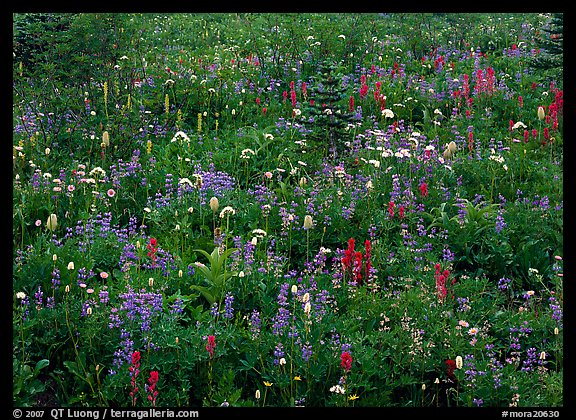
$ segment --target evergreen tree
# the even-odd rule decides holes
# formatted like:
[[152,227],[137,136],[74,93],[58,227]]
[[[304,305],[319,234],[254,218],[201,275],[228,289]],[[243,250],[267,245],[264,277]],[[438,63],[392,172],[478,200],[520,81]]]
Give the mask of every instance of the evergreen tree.
[[306,115],[310,116],[306,123],[311,132],[308,136],[308,145],[313,149],[322,149],[340,154],[346,149],[345,145],[347,134],[346,129],[352,120],[352,114],[347,113],[346,102],[342,100],[346,97],[346,90],[342,82],[342,75],[338,71],[335,63],[325,61],[319,64],[318,75],[313,78],[314,82],[310,90],[310,96],[311,102],[307,104]]
[[532,61],[532,67],[543,72],[543,75],[552,79],[562,79],[563,75],[563,13],[553,13],[547,25],[541,28],[540,36],[537,41],[537,45],[541,51],[536,55]]

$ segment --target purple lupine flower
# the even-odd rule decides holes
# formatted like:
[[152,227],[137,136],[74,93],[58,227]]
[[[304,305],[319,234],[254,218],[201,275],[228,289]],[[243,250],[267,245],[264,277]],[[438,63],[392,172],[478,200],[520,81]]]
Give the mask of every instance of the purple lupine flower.
[[60,278],[60,271],[58,268],[54,268],[54,269],[52,272],[52,287],[54,290],[58,290],[60,283],[61,285]]
[[41,309],[43,305],[43,293],[40,286],[39,286],[36,293],[35,292],[36,305],[36,309]]
[[499,210],[497,214],[496,221],[495,229],[497,233],[500,233],[507,225],[503,217],[503,210]]
[[234,318],[233,317],[233,313],[234,311],[232,306],[234,299],[233,295],[231,293],[227,293],[225,297],[225,312],[223,316],[228,319]]
[[285,356],[285,353],[283,349],[283,345],[282,343],[278,343],[275,348],[274,353],[273,353],[275,358],[274,359],[273,363],[277,366],[280,364],[280,359]]
[[511,280],[507,278],[503,277],[504,278],[500,278],[498,282],[498,288],[503,291],[508,289],[511,282]]
[[255,309],[254,309],[251,314],[250,319],[250,331],[252,334],[252,339],[256,338],[259,334],[261,330],[261,325],[260,312]]

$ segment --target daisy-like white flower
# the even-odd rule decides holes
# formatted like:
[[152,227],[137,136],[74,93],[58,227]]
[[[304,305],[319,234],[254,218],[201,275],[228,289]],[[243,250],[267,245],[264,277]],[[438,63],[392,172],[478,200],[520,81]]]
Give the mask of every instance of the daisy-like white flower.
[[382,116],[386,118],[394,118],[394,112],[392,110],[388,109],[384,109],[383,111],[382,109]]
[[220,218],[223,218],[227,216],[228,215],[235,215],[236,213],[236,211],[230,206],[225,206],[220,213]]
[[252,232],[252,234],[259,238],[263,238],[263,237],[267,236],[267,232],[261,229],[254,229]]

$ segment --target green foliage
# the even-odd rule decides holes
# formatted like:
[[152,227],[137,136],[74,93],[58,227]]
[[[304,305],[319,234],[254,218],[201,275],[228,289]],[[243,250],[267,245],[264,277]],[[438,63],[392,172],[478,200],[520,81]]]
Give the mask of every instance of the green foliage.
[[14,357],[13,360],[13,371],[14,375],[13,388],[13,396],[15,405],[22,407],[31,407],[36,405],[35,397],[46,389],[46,385],[39,378],[43,370],[49,366],[49,360],[43,359],[38,361],[33,368],[28,364],[23,364]]
[[[121,407],[296,407],[558,407],[563,405],[564,342],[563,239],[563,81],[533,66],[548,52],[559,70],[562,38],[544,35],[562,33],[561,14],[378,13],[355,14],[317,13],[14,13],[13,36],[13,403],[20,406]],[[154,370],[159,374],[157,401],[149,400],[149,377]],[[51,231],[45,222],[54,213],[59,225]]]
[[326,151],[335,150],[337,156],[342,154],[346,148],[345,143],[348,139],[347,133],[348,125],[352,120],[352,116],[347,111],[343,102],[346,90],[342,83],[342,75],[339,71],[337,64],[329,62],[322,62],[318,68],[318,75],[314,79],[315,83],[310,95],[313,104],[308,104],[303,108],[310,117],[308,125],[312,131],[308,136],[310,140],[310,148],[313,153],[323,153],[326,157]]
[[230,255],[238,249],[233,248],[229,248],[221,252],[216,246],[210,255],[202,249],[194,250],[205,256],[209,263],[209,267],[199,262],[195,265],[202,274],[208,286],[196,285],[189,286],[194,290],[199,290],[211,306],[215,303],[221,303],[223,297],[226,291],[227,281],[238,274],[236,271],[226,271],[226,262]]
[[553,13],[546,25],[542,27],[538,39],[537,44],[540,51],[531,61],[529,65],[538,71],[542,71],[543,75],[553,80],[563,80],[563,74],[564,55],[563,42],[563,13]]

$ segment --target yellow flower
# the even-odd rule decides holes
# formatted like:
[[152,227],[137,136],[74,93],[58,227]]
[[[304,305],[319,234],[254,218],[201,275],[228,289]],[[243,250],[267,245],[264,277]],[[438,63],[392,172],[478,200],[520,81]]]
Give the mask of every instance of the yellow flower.
[[263,381],[264,385],[268,387],[271,387],[273,384],[272,383],[267,381]]
[[295,376],[294,379],[296,381],[301,381],[302,380],[300,376]]
[[353,401],[359,398],[359,396],[355,394],[351,395],[347,398],[352,401]]

